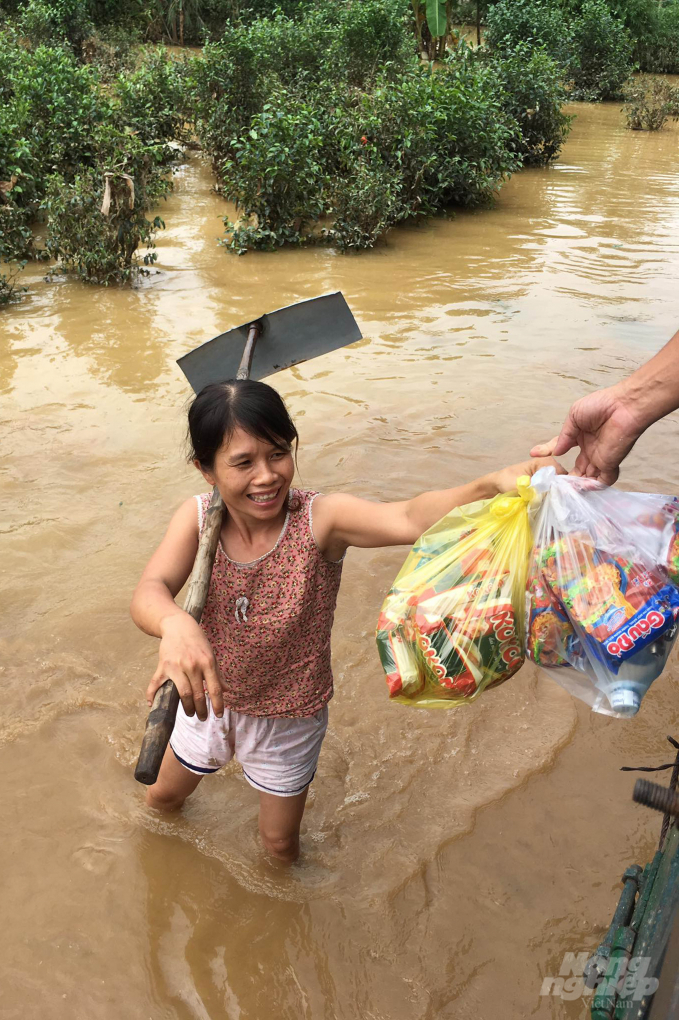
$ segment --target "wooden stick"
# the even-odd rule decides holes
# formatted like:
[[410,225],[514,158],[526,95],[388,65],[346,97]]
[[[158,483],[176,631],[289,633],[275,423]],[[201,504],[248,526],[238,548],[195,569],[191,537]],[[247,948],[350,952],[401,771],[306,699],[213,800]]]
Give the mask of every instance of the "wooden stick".
[[[156,693],[148,719],[140,753],[134,775],[136,780],[145,785],[155,784],[174,725],[180,696],[172,679],[167,679]],[[214,487],[211,501],[206,512],[206,519],[190,578],[184,609],[196,622],[200,623],[207,596],[223,519],[224,504],[218,490]],[[248,379],[250,373],[255,344],[262,331],[262,321],[256,321],[250,325],[246,344],[236,379]]]
[[[163,757],[173,729],[180,696],[172,679],[167,679],[157,691],[148,719],[140,753],[134,775],[136,780],[145,785],[152,785],[156,781]],[[224,505],[218,489],[214,487],[211,501],[206,513],[206,522],[200,540],[189,583],[184,609],[199,624],[206,600],[222,523]]]
[[239,380],[248,379],[250,374],[255,344],[261,332],[262,328],[261,322],[258,321],[251,324],[249,328],[247,341],[236,378]]

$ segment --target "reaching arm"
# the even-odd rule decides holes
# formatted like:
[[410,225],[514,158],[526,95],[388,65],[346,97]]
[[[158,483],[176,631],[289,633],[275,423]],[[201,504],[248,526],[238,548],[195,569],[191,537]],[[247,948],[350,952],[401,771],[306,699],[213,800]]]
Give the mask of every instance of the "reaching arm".
[[551,458],[522,463],[482,477],[472,482],[455,488],[427,492],[409,500],[389,503],[379,503],[344,494],[334,494],[318,498],[314,506],[314,530],[316,541],[326,557],[332,560],[339,559],[348,546],[371,548],[400,545],[411,545],[431,526],[456,507],[513,490],[518,477],[524,474],[531,475],[542,466],[556,464]]
[[222,683],[212,649],[203,631],[193,618],[176,604],[175,597],[189,577],[198,547],[198,531],[195,499],[188,499],[176,512],[163,539],[145,568],[133,595],[130,611],[135,624],[147,634],[160,638],[158,666],[147,689],[147,701],[151,704],[156,691],[169,677],[175,683],[187,715],[197,714],[200,719],[207,719],[207,707],[204,688],[207,687],[215,714],[223,715]]
[[641,434],[653,423],[679,407],[679,332],[677,332],[661,351],[628,378],[620,383],[585,396],[572,405],[560,434],[549,442],[536,445],[531,452],[536,456],[561,455],[574,447],[580,447],[575,464],[574,474],[597,478],[606,484],[613,484],[617,479],[621,462],[628,454]]

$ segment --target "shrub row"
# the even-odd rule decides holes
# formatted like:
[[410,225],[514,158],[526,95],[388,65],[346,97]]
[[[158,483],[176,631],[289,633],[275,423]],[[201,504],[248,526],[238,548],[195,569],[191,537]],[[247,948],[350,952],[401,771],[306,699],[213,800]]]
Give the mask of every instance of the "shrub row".
[[[0,261],[50,257],[85,280],[103,283],[130,280],[154,260],[153,237],[163,220],[145,215],[171,187],[173,150],[168,141],[187,141],[185,118],[190,119],[213,163],[223,193],[238,205],[239,222],[227,225],[227,245],[237,251],[313,241],[329,242],[344,250],[368,247],[393,225],[409,217],[429,215],[450,205],[469,206],[487,202],[507,176],[524,163],[545,164],[559,152],[570,123],[561,108],[566,97],[558,59],[524,41],[479,50],[457,45],[436,70],[421,63],[415,48],[408,0],[353,0],[297,5],[228,29],[199,55],[178,62],[152,47],[131,49],[106,21],[113,0],[31,0],[18,8],[22,31],[0,30]],[[37,247],[30,224],[37,219],[45,222],[45,246]],[[11,295],[14,282],[6,276],[0,294]],[[190,4],[179,7],[188,17]]]
[[[81,63],[65,48],[39,45],[29,50],[9,29],[0,34],[0,262],[52,257],[87,281],[103,283],[130,279],[156,258],[150,251],[140,261],[135,252],[141,242],[151,249],[160,220],[149,221],[144,214],[169,191],[173,151],[167,141],[183,136],[181,70],[162,52],[148,51],[136,71],[103,84],[96,68]],[[44,221],[45,247],[37,247],[30,223]],[[10,273],[4,272],[0,300],[8,300],[14,291]]]
[[388,0],[361,0],[360,4],[339,6],[331,15],[317,7],[296,21],[283,15],[253,20],[248,26],[231,29],[189,64],[187,86],[199,136],[211,158],[225,195],[237,205],[239,222],[227,224],[230,249],[275,248],[284,243],[324,241],[345,249],[369,246],[392,225],[412,216],[429,215],[449,205],[467,206],[488,202],[504,179],[524,162],[545,164],[560,151],[570,120],[560,111],[566,96],[555,60],[523,44],[491,54],[460,45],[435,69],[422,65],[413,50],[403,6]]
[[553,58],[561,70],[561,75],[573,99],[593,101],[620,97],[622,88],[633,68],[633,46],[628,30],[620,19],[611,10],[605,0],[585,0],[571,4],[571,10],[545,0],[499,0],[488,12],[486,42],[491,49],[499,53],[512,52],[523,43],[542,50]]

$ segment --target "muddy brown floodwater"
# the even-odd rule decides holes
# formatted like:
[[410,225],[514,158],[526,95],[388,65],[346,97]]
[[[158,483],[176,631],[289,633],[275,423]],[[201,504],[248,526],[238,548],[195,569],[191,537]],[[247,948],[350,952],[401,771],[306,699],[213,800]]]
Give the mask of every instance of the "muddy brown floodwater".
[[[506,186],[494,208],[395,230],[383,246],[351,258],[321,248],[234,257],[216,246],[224,208],[199,157],[182,168],[165,209],[158,273],[136,290],[94,289],[72,281],[45,282],[34,268],[30,298],[2,313],[2,721],[1,726],[3,919],[0,940],[3,1020],[208,1020],[500,1020],[584,1017],[588,1004],[539,995],[544,976],[557,975],[564,953],[592,950],[610,921],[625,866],[651,858],[661,819],[630,802],[633,779],[619,767],[668,761],[665,734],[679,735],[678,657],[648,694],[638,718],[626,723],[594,715],[531,666],[472,706],[432,713],[389,704],[372,636],[378,608],[407,550],[353,551],[348,556],[334,634],[335,691],[330,727],[304,823],[302,863],[288,872],[269,863],[258,849],[255,796],[234,766],[206,781],[178,818],[163,820],[146,809],[132,774],[146,715],[143,691],[155,664],[156,642],[135,631],[126,608],[139,573],[176,504],[204,487],[181,454],[187,386],[174,359],[208,338],[269,308],[340,288],[363,328],[364,341],[275,377],[301,428],[301,484],[391,499],[457,483],[523,457],[534,441],[553,435],[571,401],[586,391],[619,380],[659,348],[679,325],[679,188],[676,127],[653,135],[627,132],[617,105],[581,106],[563,157],[551,169],[522,171]],[[679,491],[678,419],[670,417],[646,434],[627,463],[624,485],[654,491]]]

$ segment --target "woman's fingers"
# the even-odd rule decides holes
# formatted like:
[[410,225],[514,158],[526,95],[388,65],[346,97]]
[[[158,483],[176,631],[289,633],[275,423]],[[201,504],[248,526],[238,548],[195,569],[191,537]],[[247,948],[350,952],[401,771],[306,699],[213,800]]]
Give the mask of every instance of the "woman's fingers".
[[174,683],[178,691],[185,713],[189,716],[196,714],[196,707],[194,703],[194,692],[191,682],[185,673],[176,667],[168,669],[158,669],[147,689],[147,700],[150,707],[158,690],[169,678]]
[[147,689],[147,702],[152,705],[157,690],[170,678],[175,685],[185,712],[188,716],[197,715],[203,722],[207,717],[207,705],[203,681],[203,673],[195,667],[184,666],[174,663],[162,663],[156,671]]
[[[199,720],[206,721],[208,714],[207,703],[202,670],[198,663],[193,663],[184,667],[184,671],[190,686],[190,694],[192,705]],[[184,704],[184,698],[181,691],[178,687],[183,706]],[[189,694],[186,695],[188,700]]]
[[187,715],[196,715],[202,722],[208,718],[208,692],[215,715],[222,717],[224,712],[223,684],[213,652],[206,638],[190,617],[177,628],[163,635],[160,644],[158,666],[147,690],[147,699],[151,705],[158,688],[169,678],[174,682]]
[[217,717],[222,717],[224,712],[223,689],[223,683],[216,663],[213,659],[204,666],[203,671],[205,682],[210,698],[213,710]]
[[554,453],[559,437],[555,436],[549,441],[537,444],[530,450],[530,456],[535,458],[550,457]]
[[159,665],[150,682],[146,691],[146,697],[149,706],[152,706],[156,694],[159,688],[163,685],[167,678],[167,676]]

